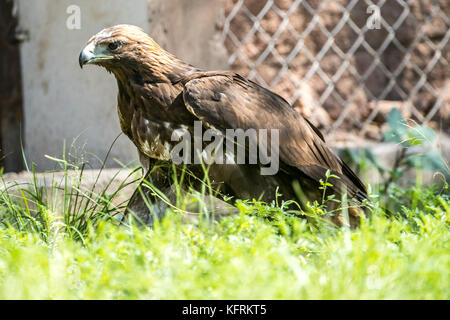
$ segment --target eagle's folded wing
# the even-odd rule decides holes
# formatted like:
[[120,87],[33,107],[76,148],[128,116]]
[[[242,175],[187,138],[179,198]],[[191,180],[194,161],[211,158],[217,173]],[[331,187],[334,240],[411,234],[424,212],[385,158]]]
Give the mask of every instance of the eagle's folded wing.
[[208,127],[212,127],[224,133],[226,129],[279,129],[279,150],[280,164],[291,169],[295,168],[314,181],[325,180],[325,174],[328,169],[340,178],[329,181],[335,186],[334,190],[339,193],[344,186],[350,197],[361,201],[367,197],[364,185],[349,167],[326,145],[322,135],[311,123],[304,118],[280,96],[232,72],[205,72],[192,74],[181,81],[184,87],[183,98],[188,110]]

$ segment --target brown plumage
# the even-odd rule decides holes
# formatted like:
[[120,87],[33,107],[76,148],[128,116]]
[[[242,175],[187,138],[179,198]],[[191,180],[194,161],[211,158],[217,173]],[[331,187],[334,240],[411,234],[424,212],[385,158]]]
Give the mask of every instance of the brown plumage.
[[[330,191],[338,194],[347,193],[349,198],[360,204],[367,196],[365,186],[355,174],[327,145],[319,130],[303,117],[280,96],[235,73],[219,71],[205,72],[183,62],[161,48],[137,26],[119,25],[102,31],[90,39],[80,55],[80,65],[95,64],[104,67],[116,77],[118,86],[118,111],[121,128],[137,147],[143,165],[148,170],[152,158],[170,162],[169,151],[177,142],[171,142],[172,132],[180,127],[192,130],[194,121],[201,120],[205,128],[213,127],[223,133],[227,129],[278,129],[280,142],[279,152],[280,170],[275,176],[264,176],[260,174],[259,165],[240,164],[228,165],[212,164],[209,173],[210,179],[228,194],[240,198],[254,198],[269,201],[274,199],[277,187],[285,199],[295,199],[297,195],[292,184],[297,180],[308,201],[320,200],[322,196],[319,181],[324,180],[327,169],[340,178],[330,180],[334,187]],[[350,210],[350,215],[359,216],[360,210]],[[354,225],[357,219],[352,219]]]

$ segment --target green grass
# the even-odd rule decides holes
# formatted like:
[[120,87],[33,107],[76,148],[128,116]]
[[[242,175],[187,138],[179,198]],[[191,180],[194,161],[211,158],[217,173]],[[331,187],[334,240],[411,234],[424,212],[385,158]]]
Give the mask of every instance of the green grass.
[[17,198],[8,190],[0,193],[0,299],[450,299],[449,200],[448,187],[412,187],[404,190],[393,185],[389,191],[390,207],[398,208],[393,215],[386,215],[376,201],[371,217],[363,220],[360,228],[354,230],[333,227],[318,218],[324,211],[313,206],[310,223],[285,209],[283,205],[244,201],[239,203],[240,214],[217,222],[184,223],[179,213],[171,212],[151,229],[129,225],[119,225],[113,216],[124,208],[111,208],[108,204],[118,191],[106,189],[98,195],[81,191],[72,180],[73,189],[68,190],[68,177],[58,186],[52,187],[64,193],[63,203],[56,207],[47,200],[47,194],[33,182],[21,188]]

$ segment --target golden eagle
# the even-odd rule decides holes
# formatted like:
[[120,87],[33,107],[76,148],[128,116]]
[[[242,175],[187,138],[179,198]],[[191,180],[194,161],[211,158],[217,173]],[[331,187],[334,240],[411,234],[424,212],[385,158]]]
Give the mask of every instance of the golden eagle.
[[[330,178],[328,182],[334,185],[327,191],[341,195],[346,192],[348,198],[359,204],[367,198],[365,186],[351,169],[327,146],[321,133],[283,98],[269,90],[233,72],[223,71],[203,71],[178,59],[164,50],[140,28],[130,25],[118,25],[103,30],[91,38],[79,55],[80,67],[90,63],[103,67],[115,76],[118,86],[118,113],[122,130],[137,147],[143,167],[150,173],[151,162],[157,160],[170,161],[170,151],[178,142],[172,140],[174,131],[184,129],[193,132],[194,121],[200,121],[205,128],[212,128],[225,135],[226,129],[263,129],[278,130],[279,146],[276,152],[279,159],[279,171],[274,175],[262,175],[259,170],[262,164],[247,164],[243,163],[213,164],[209,167],[208,176],[211,182],[221,186],[226,194],[241,199],[259,199],[270,201],[275,198],[277,192],[285,199],[295,199],[298,195],[299,186],[308,201],[321,200],[320,180],[324,181],[327,170],[339,178]],[[360,209],[350,209],[350,223],[356,224],[361,213]],[[263,145],[257,141],[260,147],[268,148],[269,142]],[[154,176],[153,181],[160,179]]]

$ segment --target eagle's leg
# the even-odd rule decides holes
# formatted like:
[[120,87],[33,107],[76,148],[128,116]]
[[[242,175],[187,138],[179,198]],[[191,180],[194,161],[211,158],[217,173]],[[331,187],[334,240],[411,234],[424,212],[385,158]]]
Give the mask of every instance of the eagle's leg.
[[[158,202],[153,195],[153,191],[144,185],[148,180],[150,176],[150,172],[145,175],[142,181],[136,189],[133,194],[129,201],[124,214],[124,219],[130,216],[139,224],[150,225],[153,223],[154,218],[150,211],[154,211],[157,215],[162,210],[157,210],[159,206],[158,207]],[[155,210],[150,210],[149,206],[153,206]]]
[[148,225],[152,225],[155,218],[160,220],[168,206],[164,201],[155,194],[154,189],[155,188],[164,193],[170,188],[170,184],[167,178],[167,173],[164,167],[158,167],[157,165],[158,161],[149,158],[140,153],[140,159],[143,171],[143,178],[131,197],[125,210],[122,221],[131,216],[139,224]]

